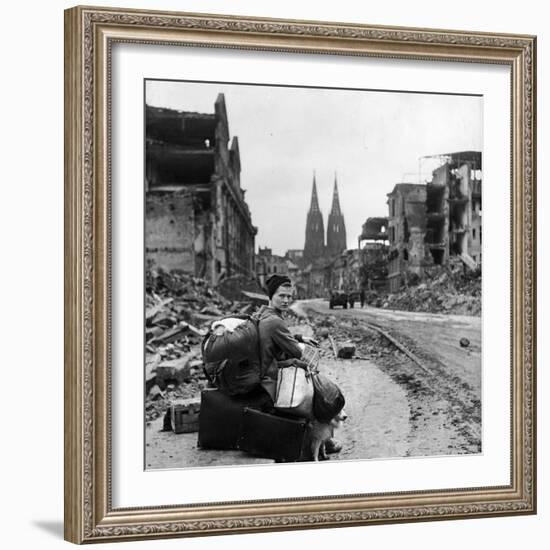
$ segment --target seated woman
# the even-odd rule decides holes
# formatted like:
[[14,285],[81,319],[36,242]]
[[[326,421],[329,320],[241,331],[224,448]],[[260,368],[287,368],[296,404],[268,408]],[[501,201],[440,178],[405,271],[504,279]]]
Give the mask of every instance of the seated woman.
[[[285,275],[273,274],[266,281],[266,288],[269,298],[269,304],[262,307],[258,313],[259,321],[259,332],[261,359],[262,363],[261,372],[261,386],[274,402],[279,364],[290,359],[300,359],[302,355],[302,349],[299,344],[300,342],[316,345],[315,340],[309,337],[293,336],[286,325],[282,315],[287,311],[293,300],[293,289],[291,279]],[[339,452],[342,447],[337,441],[331,439],[327,446],[327,452]]]

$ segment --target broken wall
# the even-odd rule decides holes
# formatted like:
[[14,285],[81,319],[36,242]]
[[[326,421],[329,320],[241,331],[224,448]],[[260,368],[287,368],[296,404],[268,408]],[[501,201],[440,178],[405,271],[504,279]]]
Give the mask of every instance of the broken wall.
[[146,209],[145,240],[146,265],[153,264],[168,271],[176,268],[195,275],[195,218],[192,192],[185,191],[172,193],[146,193]]
[[449,213],[450,237],[449,243],[450,249],[450,253],[458,255],[465,254],[469,254],[468,243],[468,235],[470,227],[471,215],[471,202],[469,180],[469,166],[464,164],[451,172],[450,184],[451,188],[450,197],[450,209]]
[[414,195],[420,200],[407,200],[405,207],[405,213],[407,224],[407,237],[404,245],[407,251],[406,258],[407,263],[406,268],[410,271],[420,275],[422,274],[422,269],[426,260],[426,246],[425,242],[426,230],[426,193],[419,192]]
[[482,227],[481,204],[481,200],[472,199],[471,222],[471,229],[469,235],[469,239],[468,243],[469,253],[475,262],[479,265],[482,263]]
[[477,264],[481,264],[481,241],[482,237],[481,218],[481,180],[476,178],[476,173],[481,172],[474,169],[468,164],[464,164],[456,171],[461,179],[461,191],[467,196],[468,200],[465,211],[465,223],[467,231],[463,239],[463,247],[462,252],[469,254]]
[[448,221],[449,213],[449,190],[450,166],[446,163],[433,171],[432,180],[427,186],[426,209],[427,224],[426,229],[426,243],[429,249],[434,263],[442,265],[447,261],[449,253],[449,225]]
[[417,227],[411,229],[409,242],[408,245],[408,270],[421,276],[426,259],[425,232]]

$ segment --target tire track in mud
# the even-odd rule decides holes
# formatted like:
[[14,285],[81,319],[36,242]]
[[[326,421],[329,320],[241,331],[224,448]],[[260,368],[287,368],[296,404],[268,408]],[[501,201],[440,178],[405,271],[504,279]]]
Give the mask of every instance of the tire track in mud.
[[481,401],[478,395],[468,383],[458,377],[453,375],[448,372],[444,364],[437,358],[429,354],[422,348],[416,345],[411,339],[404,335],[400,335],[399,339],[422,360],[424,364],[428,366],[434,378],[438,378],[441,382],[438,386],[437,391],[464,417],[460,419],[462,424],[459,428],[473,445],[478,441],[478,445],[481,446],[481,425],[482,421],[481,410]]

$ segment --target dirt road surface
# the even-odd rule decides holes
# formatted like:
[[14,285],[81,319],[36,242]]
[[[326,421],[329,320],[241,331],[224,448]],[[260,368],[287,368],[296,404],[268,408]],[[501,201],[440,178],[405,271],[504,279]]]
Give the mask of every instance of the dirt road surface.
[[[473,317],[381,310],[374,308],[330,309],[326,301],[314,300],[298,303],[299,310],[310,318],[298,328],[315,335],[328,326],[330,334],[337,342],[350,341],[356,345],[358,359],[334,359],[330,338],[321,339],[322,358],[319,369],[340,386],[345,396],[348,419],[336,436],[343,444],[343,452],[331,456],[331,460],[348,460],[418,456],[452,455],[481,452],[481,318]],[[149,423],[146,429],[146,465],[148,469],[197,467],[269,463],[273,460],[252,457],[240,451],[206,451],[197,448],[197,433],[177,434],[162,431],[162,418]],[[388,334],[408,351],[409,356],[384,337],[383,333]],[[468,338],[468,347],[460,346],[460,338]]]
[[[326,301],[314,300],[301,303],[305,310],[334,316],[338,318],[357,319],[361,321],[373,323],[381,328],[389,331],[401,340],[419,356],[424,355],[427,362],[443,365],[448,374],[459,377],[479,393],[481,381],[480,371],[481,353],[481,317],[396,311],[368,307],[330,310]],[[470,344],[465,348],[460,346],[460,338],[467,338]]]
[[[347,337],[357,345],[359,355],[375,355],[376,366],[390,376],[392,380],[406,390],[410,409],[408,447],[406,456],[429,456],[447,454],[481,453],[481,317],[475,317],[385,310],[374,308],[329,309],[327,301],[313,300],[301,302],[299,306],[307,315],[332,320],[333,332],[342,339]],[[393,345],[393,353],[377,353],[383,346],[383,339],[377,329],[395,339],[415,358],[415,362]],[[467,339],[467,347],[460,346],[461,339]]]

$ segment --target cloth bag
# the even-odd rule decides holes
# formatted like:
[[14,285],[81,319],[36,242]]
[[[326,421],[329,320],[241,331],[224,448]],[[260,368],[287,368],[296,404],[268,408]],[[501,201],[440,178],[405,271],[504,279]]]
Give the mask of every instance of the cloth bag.
[[290,415],[310,418],[312,414],[314,390],[311,375],[308,371],[301,367],[295,366],[288,366],[279,368],[277,382],[274,407],[280,411]]
[[314,387],[313,410],[313,415],[319,422],[328,423],[342,410],[345,404],[345,399],[339,387],[327,377],[319,373],[312,374],[312,386]]
[[257,320],[252,317],[245,316],[225,318],[213,323],[209,333],[205,336],[202,346],[202,354],[205,374],[212,384],[226,394],[232,396],[244,395],[259,387],[261,366]]

